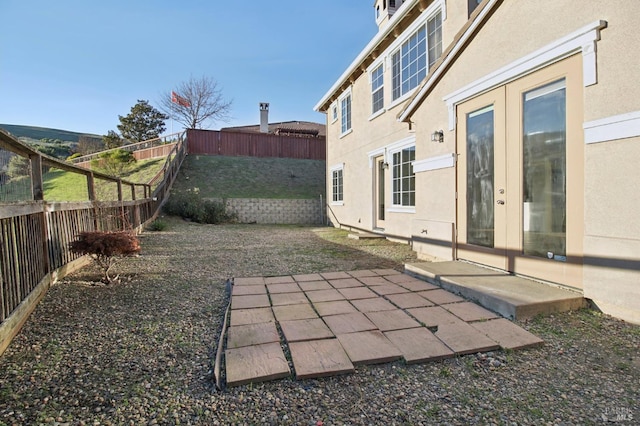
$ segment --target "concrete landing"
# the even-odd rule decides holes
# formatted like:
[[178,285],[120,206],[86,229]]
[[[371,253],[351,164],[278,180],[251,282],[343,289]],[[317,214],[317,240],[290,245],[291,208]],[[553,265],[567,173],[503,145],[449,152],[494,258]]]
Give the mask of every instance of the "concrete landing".
[[382,239],[387,237],[383,234],[372,233],[362,232],[357,232],[353,233],[349,233],[347,238],[359,240],[374,239]]
[[[411,263],[405,264],[405,273],[426,280],[456,294],[476,302],[488,309],[511,319],[519,319],[532,317],[538,314],[546,314],[578,309],[586,306],[586,299],[579,293],[516,276],[467,263],[451,261],[452,262],[433,262]],[[430,299],[438,304],[442,301]],[[450,299],[449,295],[442,296]]]

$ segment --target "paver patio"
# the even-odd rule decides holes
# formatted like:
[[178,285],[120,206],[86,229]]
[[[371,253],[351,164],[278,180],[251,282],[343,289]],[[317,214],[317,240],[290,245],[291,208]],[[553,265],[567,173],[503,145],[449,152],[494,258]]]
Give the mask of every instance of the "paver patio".
[[227,386],[232,386],[288,377],[292,366],[297,379],[321,377],[353,372],[356,365],[389,362],[402,359],[407,363],[436,361],[453,356],[499,349],[519,349],[543,344],[542,340],[508,320],[441,288],[394,270],[380,269],[376,270],[345,271],[275,277],[258,277],[236,278],[232,287],[230,324],[225,353]]

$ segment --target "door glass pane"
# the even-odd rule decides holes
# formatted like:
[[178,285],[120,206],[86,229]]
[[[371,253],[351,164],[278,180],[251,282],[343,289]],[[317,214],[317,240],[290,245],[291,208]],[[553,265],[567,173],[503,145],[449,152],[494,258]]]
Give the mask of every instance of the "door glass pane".
[[558,260],[566,261],[566,93],[564,79],[523,94],[524,107],[523,112],[523,156],[524,160],[523,169],[523,232],[524,254]]
[[493,248],[494,244],[494,116],[494,109],[492,105],[476,111],[467,115],[467,133],[466,150],[468,158],[467,165],[467,243]]

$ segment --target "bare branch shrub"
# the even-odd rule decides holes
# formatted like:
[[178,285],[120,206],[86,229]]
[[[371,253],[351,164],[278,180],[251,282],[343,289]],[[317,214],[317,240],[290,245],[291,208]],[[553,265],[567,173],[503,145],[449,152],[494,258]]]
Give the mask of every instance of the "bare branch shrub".
[[76,236],[76,240],[70,243],[70,250],[74,253],[90,256],[102,270],[104,275],[102,280],[107,284],[113,284],[119,282],[119,275],[112,278],[109,274],[110,269],[119,261],[125,257],[133,256],[141,250],[138,237],[134,233],[127,231],[108,232],[96,231],[82,232]]

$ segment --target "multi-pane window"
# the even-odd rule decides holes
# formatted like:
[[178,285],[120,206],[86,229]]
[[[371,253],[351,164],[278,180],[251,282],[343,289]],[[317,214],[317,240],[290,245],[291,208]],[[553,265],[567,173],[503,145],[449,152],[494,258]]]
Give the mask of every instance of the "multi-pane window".
[[415,206],[415,175],[413,169],[412,162],[415,161],[415,147],[408,147],[393,154],[393,204],[399,206]]
[[429,68],[435,63],[442,53],[442,17],[441,12],[439,12],[428,20],[427,24],[428,40],[428,48],[429,64]]
[[351,129],[351,94],[347,94],[341,101],[341,133],[345,133]]
[[343,169],[337,169],[332,171],[332,202],[343,202]]
[[338,108],[337,104],[334,104],[332,107],[332,122],[335,122],[338,118]]
[[384,106],[383,68],[383,65],[379,65],[371,74],[372,105],[372,113],[375,113],[381,110]]
[[429,19],[426,24],[418,28],[401,46],[392,56],[392,98],[395,100],[406,94],[416,87],[425,78],[429,67],[438,59],[442,52],[442,15],[440,11]]

